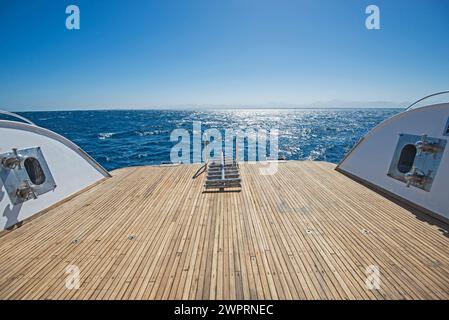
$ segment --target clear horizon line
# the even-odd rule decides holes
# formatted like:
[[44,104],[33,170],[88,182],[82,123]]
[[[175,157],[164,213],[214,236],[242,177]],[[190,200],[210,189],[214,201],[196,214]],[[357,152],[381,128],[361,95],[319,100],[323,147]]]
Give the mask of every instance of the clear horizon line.
[[224,106],[222,107],[214,107],[210,108],[204,107],[145,107],[141,108],[137,107],[112,107],[88,108],[78,107],[66,109],[45,109],[41,110],[33,108],[22,110],[6,110],[14,113],[33,112],[58,112],[89,111],[190,111],[201,111],[224,110],[292,110],[311,109],[309,110],[318,109],[333,109],[337,110],[352,109],[406,109],[406,107],[395,106],[363,107],[350,106],[346,107],[329,107],[309,106],[287,107],[245,107],[241,106],[237,107]]
[[50,107],[19,106],[3,108],[0,105],[0,111],[1,109],[13,112],[58,111],[78,111],[82,110],[86,111],[101,110],[203,110],[234,109],[320,109],[399,109],[406,108],[411,102],[377,101],[349,101],[335,99],[324,101],[316,101],[309,103],[300,104],[281,102],[270,102],[262,104],[222,104],[186,103],[146,106],[91,106],[72,106]]

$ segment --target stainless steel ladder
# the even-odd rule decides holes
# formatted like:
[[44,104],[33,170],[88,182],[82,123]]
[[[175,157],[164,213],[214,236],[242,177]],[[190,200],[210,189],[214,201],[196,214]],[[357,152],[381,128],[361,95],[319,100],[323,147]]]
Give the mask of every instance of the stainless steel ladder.
[[207,178],[204,186],[207,189],[218,189],[223,192],[227,188],[241,188],[241,180],[239,172],[239,167],[238,162],[231,157],[225,157],[223,152],[222,152],[220,160],[213,160],[207,164]]

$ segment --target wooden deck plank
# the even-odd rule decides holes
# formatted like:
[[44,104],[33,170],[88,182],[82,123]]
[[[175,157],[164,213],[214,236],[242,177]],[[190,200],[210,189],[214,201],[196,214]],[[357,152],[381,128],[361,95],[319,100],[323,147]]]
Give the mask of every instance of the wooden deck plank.
[[[0,238],[0,299],[449,299],[449,240],[447,227],[405,208],[334,170],[334,165],[324,162],[291,161],[278,163],[278,172],[273,175],[260,175],[260,163],[240,163],[242,186],[240,192],[204,193],[205,174],[192,178],[200,166],[194,165],[124,168],[113,172],[113,177],[54,207],[15,230],[3,233]],[[380,269],[381,290],[368,290],[365,285],[366,269],[371,264]],[[80,288],[72,291],[66,288],[66,268],[69,264],[80,268]]]

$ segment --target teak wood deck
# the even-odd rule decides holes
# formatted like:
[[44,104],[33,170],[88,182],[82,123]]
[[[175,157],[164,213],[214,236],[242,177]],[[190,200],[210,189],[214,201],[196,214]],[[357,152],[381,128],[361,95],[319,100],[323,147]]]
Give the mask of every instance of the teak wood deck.
[[[449,240],[445,227],[428,220],[335,171],[332,164],[321,162],[292,162],[279,163],[279,171],[273,175],[260,175],[261,164],[241,164],[242,187],[240,192],[204,193],[205,174],[192,178],[201,165],[190,165],[128,168],[114,171],[112,177],[53,208],[0,237],[0,299],[449,299]],[[366,288],[367,266],[376,266],[380,273],[380,290],[370,290]],[[68,265],[76,265],[81,273],[79,290],[66,289],[66,279],[72,275],[65,271]]]

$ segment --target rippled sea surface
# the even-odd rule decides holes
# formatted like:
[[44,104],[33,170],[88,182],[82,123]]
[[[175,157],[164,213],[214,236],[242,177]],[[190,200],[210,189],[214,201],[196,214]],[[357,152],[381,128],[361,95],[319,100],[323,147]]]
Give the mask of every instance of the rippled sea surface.
[[255,110],[236,110],[190,111],[134,110],[68,111],[34,112],[25,112],[19,113],[41,126],[61,134],[76,143],[107,169],[111,170],[122,167],[141,165],[152,165],[170,161],[170,150],[177,142],[170,141],[170,135],[173,129],[182,128],[187,130],[192,134],[194,121],[201,121],[202,129],[215,128],[223,132],[226,129],[261,129],[270,130],[276,127],[279,131],[279,153],[288,160],[298,160],[302,159],[321,160],[337,163],[354,144],[371,129],[385,119],[399,113],[402,109],[295,109]]

